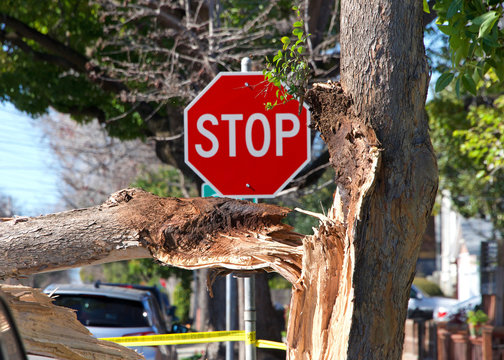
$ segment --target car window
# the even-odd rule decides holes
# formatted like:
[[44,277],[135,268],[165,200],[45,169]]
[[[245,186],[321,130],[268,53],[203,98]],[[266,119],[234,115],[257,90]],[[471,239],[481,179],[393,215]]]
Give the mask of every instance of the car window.
[[412,287],[411,286],[410,293],[410,298],[416,299],[417,297],[417,291]]
[[80,322],[86,326],[107,327],[150,327],[151,323],[148,315],[141,301],[129,300],[104,296],[90,295],[72,295],[62,294],[55,297],[54,304],[77,310],[77,317]]
[[159,309],[159,306],[156,301],[155,298],[151,297],[146,297],[144,300],[144,306],[148,311],[149,316],[153,325],[157,330],[160,333],[164,333],[166,332],[166,328],[164,325],[163,319]]

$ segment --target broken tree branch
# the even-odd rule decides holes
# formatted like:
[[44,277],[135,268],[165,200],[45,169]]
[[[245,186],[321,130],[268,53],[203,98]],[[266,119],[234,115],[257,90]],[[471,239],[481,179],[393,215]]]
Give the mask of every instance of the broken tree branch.
[[258,270],[277,271],[294,284],[301,274],[302,236],[292,231],[291,227],[281,222],[290,210],[276,206],[223,198],[196,198],[190,199],[162,198],[138,189],[126,189],[115,193],[102,205],[94,207],[69,211],[32,218],[16,219],[0,222],[0,277],[4,278],[86,265],[127,259],[153,257],[165,264],[191,269],[206,267],[239,270]]

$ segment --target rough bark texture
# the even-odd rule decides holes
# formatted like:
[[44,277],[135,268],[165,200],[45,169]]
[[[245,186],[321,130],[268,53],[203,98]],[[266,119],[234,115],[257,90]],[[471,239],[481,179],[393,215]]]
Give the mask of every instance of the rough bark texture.
[[192,269],[203,267],[248,270],[264,269],[269,271],[276,270],[292,281],[298,278],[300,273],[302,246],[300,235],[291,231],[291,227],[280,222],[290,210],[273,205],[249,203],[245,201],[222,198],[197,198],[191,199],[161,198],[139,189],[126,189],[113,194],[104,204],[95,207],[70,211],[33,218],[16,218],[0,223],[0,278],[11,277],[45,271],[138,257],[153,257],[166,264]]
[[28,354],[44,356],[60,359],[76,360],[95,359],[122,360],[131,360],[144,359],[138,353],[126,347],[113,343],[99,340],[91,336],[88,330],[77,320],[75,312],[70,309],[53,305],[51,299],[39,290],[21,286],[0,285],[0,293],[6,300],[12,312],[26,350]]
[[437,167],[429,137],[424,108],[428,79],[428,72],[422,40],[422,3],[415,0],[347,0],[341,2],[341,43],[342,53],[341,84],[317,85],[307,98],[312,106],[312,117],[328,146],[336,176],[337,190],[332,208],[327,217],[321,217],[321,225],[317,233],[305,240],[302,274],[292,298],[292,309],[288,333],[288,359],[401,359],[408,296],[422,237],[433,203],[437,186]]

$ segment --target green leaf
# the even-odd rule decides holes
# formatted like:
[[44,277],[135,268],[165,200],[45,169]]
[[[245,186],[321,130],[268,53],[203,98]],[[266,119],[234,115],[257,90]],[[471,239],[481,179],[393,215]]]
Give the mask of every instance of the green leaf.
[[476,95],[477,93],[476,85],[474,81],[471,76],[467,73],[465,73],[462,78],[462,84],[466,90],[470,92],[471,94]]
[[448,20],[452,18],[460,9],[462,4],[462,0],[454,0],[450,5],[447,12],[446,17]]
[[456,32],[452,26],[448,25],[438,25],[438,29],[442,32],[447,35],[455,35],[456,33]]
[[455,85],[455,89],[457,97],[458,98],[460,98],[460,84],[461,80],[460,76],[458,76]]
[[281,38],[281,42],[283,43],[283,50],[286,50],[287,49],[290,42],[290,38],[289,38],[285,36]]
[[504,64],[500,62],[499,63],[495,63],[495,66],[493,66],[495,72],[497,76],[501,82],[504,82]]
[[295,28],[292,32],[293,35],[298,36],[301,34],[301,35],[303,34],[303,30],[298,28]]
[[300,53],[301,54],[304,50],[305,49],[301,46],[297,48],[298,53]]
[[303,22],[301,21],[297,21],[292,25],[296,28],[297,27],[303,27]]
[[479,29],[478,38],[481,38],[490,33],[490,32],[495,24],[499,18],[499,14],[495,11],[491,11],[484,14],[475,19],[483,19],[483,21]]
[[476,85],[481,79],[480,74],[480,72],[479,70],[481,70],[477,68],[479,67],[475,67],[472,75],[472,78]]
[[427,13],[431,13],[430,12],[429,6],[427,0],[423,0],[423,11]]
[[440,76],[436,82],[435,89],[436,92],[440,92],[450,84],[454,77],[454,74],[449,72],[445,72]]

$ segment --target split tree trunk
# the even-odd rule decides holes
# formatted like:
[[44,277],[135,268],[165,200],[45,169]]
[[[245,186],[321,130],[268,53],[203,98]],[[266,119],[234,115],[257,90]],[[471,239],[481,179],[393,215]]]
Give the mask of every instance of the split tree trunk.
[[336,84],[317,85],[308,97],[315,122],[329,148],[332,164],[336,172],[337,191],[332,208],[315,235],[305,240],[302,273],[297,289],[293,293],[288,334],[288,359],[401,359],[408,298],[422,237],[434,200],[437,187],[437,165],[428,134],[427,120],[424,111],[428,80],[428,70],[423,48],[422,2],[417,0],[342,0],[341,5],[341,87]]

